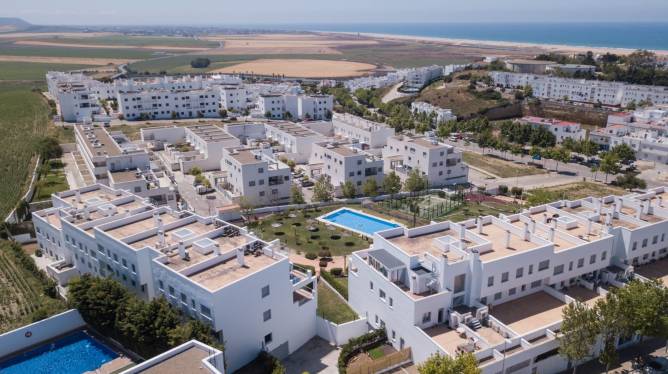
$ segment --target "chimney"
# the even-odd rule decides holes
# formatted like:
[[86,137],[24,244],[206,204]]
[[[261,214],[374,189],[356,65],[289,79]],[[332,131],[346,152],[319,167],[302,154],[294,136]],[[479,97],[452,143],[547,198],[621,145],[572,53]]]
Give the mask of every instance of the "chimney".
[[587,230],[586,232],[588,236],[591,235],[592,223],[593,222],[589,219],[587,219]]
[[536,221],[533,219],[531,219],[531,232],[534,233],[536,228]]
[[165,234],[164,230],[160,230],[162,229],[158,230],[158,237],[160,246],[163,247],[165,246]]
[[639,220],[640,220],[644,210],[644,204],[640,204],[638,209],[637,210],[636,218]]
[[213,252],[214,256],[219,256],[220,254],[220,247],[219,243],[215,243],[213,248]]
[[556,232],[555,228],[550,228],[549,236],[549,240],[552,242],[554,242],[555,238],[555,232]]
[[613,216],[612,217],[612,213],[610,214],[606,214],[605,217],[605,222],[606,226],[609,225],[611,225]]
[[75,191],[76,201],[79,203],[81,203],[81,194],[79,190],[77,190]]
[[552,226],[555,230],[556,229],[558,224],[558,220],[555,218],[553,218],[552,221]]
[[525,241],[529,241],[530,240],[530,236],[529,223],[525,222],[524,223],[524,239]]
[[477,232],[478,234],[482,234],[483,232],[483,226],[482,217],[479,217],[477,220]]
[[86,203],[84,203],[83,208],[83,216],[85,220],[89,220],[90,218],[90,209]]
[[602,212],[602,207],[603,205],[602,200],[596,200],[597,202],[597,214],[600,216]]
[[657,206],[659,207],[663,207],[663,201],[661,196],[659,196],[657,197],[658,201]]
[[547,222],[547,213],[543,213],[543,224],[546,224]]
[[617,201],[616,212],[619,213],[621,212],[621,208],[623,207],[623,201],[621,197],[616,197]]
[[244,249],[243,248],[239,248],[238,250],[237,248],[236,256],[238,264],[243,267],[245,266],[244,251]]
[[182,259],[186,259],[187,257],[187,253],[185,247],[185,245],[183,241],[179,241],[178,246],[178,248],[179,254]]
[[459,237],[460,240],[464,240],[465,238],[465,234],[466,228],[464,224],[462,224],[464,223],[460,224]]
[[510,248],[511,234],[509,230],[506,230],[505,245],[506,248]]

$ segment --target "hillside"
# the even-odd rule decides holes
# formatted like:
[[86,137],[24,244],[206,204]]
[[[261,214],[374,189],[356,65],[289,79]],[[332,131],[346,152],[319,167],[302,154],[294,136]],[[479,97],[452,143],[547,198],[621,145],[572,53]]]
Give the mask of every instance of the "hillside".
[[24,30],[29,28],[33,25],[21,18],[9,17],[0,17],[0,32],[11,32]]

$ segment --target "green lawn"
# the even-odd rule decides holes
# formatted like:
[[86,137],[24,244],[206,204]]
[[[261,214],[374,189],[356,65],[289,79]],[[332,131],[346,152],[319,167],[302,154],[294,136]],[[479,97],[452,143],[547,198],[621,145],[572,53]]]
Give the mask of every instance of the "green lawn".
[[317,313],[321,317],[337,324],[353,321],[359,318],[355,312],[335,293],[330,288],[323,284],[321,280],[318,284],[318,302]]
[[44,80],[46,72],[51,70],[64,71],[75,70],[90,67],[89,65],[63,64],[42,63],[26,62],[16,62],[0,61],[0,80]]
[[465,151],[463,154],[463,161],[467,164],[503,178],[517,177],[529,175],[542,174],[546,174],[547,171],[536,167],[523,164],[518,164],[489,155],[485,154],[486,155]]
[[[332,226],[328,227],[315,218],[341,207],[337,206],[315,210],[289,212],[274,214],[263,218],[257,223],[253,222],[251,228],[264,240],[269,241],[280,239],[281,243],[295,250],[305,253],[309,252],[317,254],[321,250],[329,250],[333,256],[347,255],[355,251],[369,247],[371,243],[360,236],[349,231]],[[308,227],[314,227],[316,231],[309,231]],[[281,225],[278,227],[272,227],[277,223]],[[292,218],[288,214],[292,214],[296,217]]]
[[216,42],[183,37],[147,36],[109,35],[107,36],[77,38],[67,37],[44,37],[37,39],[30,39],[49,42],[73,44],[94,45],[124,45],[141,47],[146,46],[188,47],[205,47],[212,48],[220,45]]
[[47,133],[48,129],[50,107],[44,98],[37,92],[30,91],[35,85],[27,83],[20,83],[0,82],[0,128],[2,132],[0,139],[0,178],[0,216],[4,218],[17,203],[27,187],[29,176],[32,170],[33,157],[36,151],[36,138]]
[[33,201],[41,201],[50,199],[51,195],[54,193],[64,191],[69,188],[63,168],[63,165],[59,165],[59,163],[52,162],[52,167],[46,172],[41,173],[36,185],[35,195],[34,193]]
[[50,46],[22,45],[15,44],[11,41],[0,41],[0,55],[35,56],[66,57],[103,58],[115,58],[142,59],[155,57],[160,55],[159,51],[136,49],[131,49],[91,48],[64,47]]
[[440,221],[448,220],[454,222],[458,222],[473,218],[480,216],[485,216],[489,215],[496,216],[500,214],[509,214],[518,213],[521,209],[521,205],[514,203],[500,203],[487,201],[479,204],[474,202],[468,202],[458,208],[450,214],[439,218]]
[[384,348],[383,346],[379,346],[372,349],[367,352],[369,355],[371,359],[375,360],[385,356]]

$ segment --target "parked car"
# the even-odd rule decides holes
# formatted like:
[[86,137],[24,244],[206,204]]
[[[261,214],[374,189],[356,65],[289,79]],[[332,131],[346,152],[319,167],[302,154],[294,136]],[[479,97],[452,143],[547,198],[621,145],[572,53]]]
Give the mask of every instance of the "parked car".
[[301,183],[302,186],[305,187],[309,187],[314,186],[314,182],[310,180],[302,180]]
[[668,374],[668,358],[664,357],[655,357],[648,361],[644,368],[644,372],[650,374]]

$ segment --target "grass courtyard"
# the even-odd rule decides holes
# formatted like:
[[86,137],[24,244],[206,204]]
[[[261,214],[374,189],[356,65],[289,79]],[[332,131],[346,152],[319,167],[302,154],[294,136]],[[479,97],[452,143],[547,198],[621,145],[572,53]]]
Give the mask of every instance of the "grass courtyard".
[[352,321],[358,319],[357,314],[332,290],[320,281],[318,284],[318,301],[317,314],[321,317],[337,324],[340,324]]
[[346,255],[361,249],[367,248],[371,245],[371,241],[349,231],[320,222],[315,218],[339,208],[340,206],[278,213],[261,218],[258,222],[252,222],[249,227],[265,241],[280,239],[281,243],[301,254],[312,253],[317,253],[322,250],[328,250],[333,256]]
[[64,164],[58,160],[50,160],[48,164],[43,165],[37,182],[33,201],[41,201],[49,199],[53,193],[64,191],[68,189],[69,187],[64,171]]
[[591,196],[596,197],[602,197],[612,195],[624,195],[629,192],[621,188],[600,183],[588,182],[576,182],[557,186],[534,189],[526,192],[528,196],[528,205],[537,205],[566,199],[575,200]]
[[465,151],[463,154],[463,161],[469,165],[502,178],[517,177],[540,174],[546,174],[547,171],[536,167],[522,164],[517,164],[513,162],[501,159],[487,154],[483,155]]

